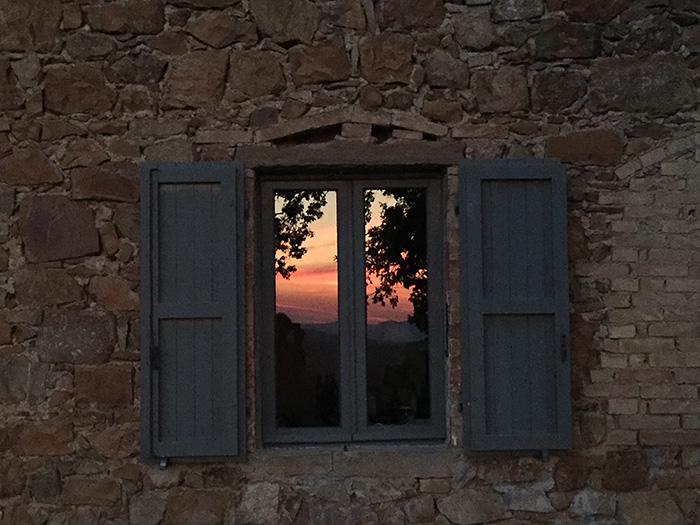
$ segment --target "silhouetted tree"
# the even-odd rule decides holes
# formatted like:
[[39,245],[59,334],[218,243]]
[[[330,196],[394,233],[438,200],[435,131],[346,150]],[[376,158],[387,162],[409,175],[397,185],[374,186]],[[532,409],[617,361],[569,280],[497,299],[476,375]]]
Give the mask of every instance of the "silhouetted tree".
[[[374,291],[368,294],[368,299],[375,303],[396,307],[399,299],[395,287],[400,286],[410,290],[409,300],[413,306],[413,314],[407,320],[422,330],[427,332],[426,196],[425,189],[399,188],[392,189],[366,191],[364,198],[364,213],[365,225],[371,220],[371,207],[377,191],[391,198],[390,203],[380,203],[380,224],[369,228],[366,233],[365,246],[365,267],[368,284],[374,284]],[[327,203],[327,191],[290,191],[277,191],[277,197],[282,199],[280,209],[275,214],[276,272],[288,279],[297,268],[289,259],[301,259],[306,253],[305,241],[314,235],[311,224],[323,216],[323,208]]]
[[289,191],[278,191],[276,195],[282,199],[281,211],[275,213],[274,221],[275,235],[276,272],[286,279],[298,268],[290,263],[288,259],[300,259],[307,253],[307,249],[304,245],[305,241],[314,235],[309,225],[323,216],[323,208],[327,202],[327,191],[305,191],[291,190]]
[[[399,298],[395,290],[398,285],[410,290],[409,300],[413,306],[413,314],[407,320],[422,330],[427,332],[427,285],[426,240],[426,192],[422,189],[401,188],[381,191],[385,196],[392,197],[394,202],[380,204],[380,224],[372,227],[366,232],[365,261],[367,278],[370,284],[374,284],[374,291],[368,295],[368,300],[384,305],[388,302],[392,307],[396,307]],[[373,199],[370,192],[366,192],[365,201],[365,222],[370,220],[368,209]],[[375,276],[378,282],[374,282],[371,276]]]

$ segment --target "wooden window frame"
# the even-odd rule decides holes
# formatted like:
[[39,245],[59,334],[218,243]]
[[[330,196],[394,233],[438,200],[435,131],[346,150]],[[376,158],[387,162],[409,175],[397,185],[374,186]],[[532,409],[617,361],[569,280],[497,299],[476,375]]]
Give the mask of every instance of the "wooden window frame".
[[[259,422],[263,445],[343,443],[350,444],[381,442],[412,442],[444,441],[447,434],[445,407],[446,341],[444,263],[443,186],[444,170],[402,171],[393,173],[389,169],[371,173],[359,170],[310,173],[304,170],[273,174],[259,174],[256,192],[258,199],[258,238],[256,282],[261,286],[257,299],[257,358],[260,365],[256,382],[260,386],[257,401],[261,413]],[[275,421],[274,310],[268,311],[274,303],[274,250],[272,218],[272,196],[275,189],[332,190],[338,191],[339,316],[341,357],[341,427],[278,428]],[[428,294],[430,331],[429,354],[431,417],[427,422],[367,428],[365,358],[363,335],[365,331],[364,316],[356,314],[364,308],[365,298],[364,280],[358,270],[364,271],[364,250],[352,248],[359,245],[364,235],[364,222],[355,218],[363,217],[362,192],[366,189],[398,188],[401,187],[423,187],[428,193],[428,257],[429,277]]]

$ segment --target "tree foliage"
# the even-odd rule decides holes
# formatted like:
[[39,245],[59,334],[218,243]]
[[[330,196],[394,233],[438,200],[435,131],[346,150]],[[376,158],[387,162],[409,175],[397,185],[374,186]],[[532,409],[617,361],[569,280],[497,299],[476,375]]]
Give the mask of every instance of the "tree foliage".
[[323,217],[323,208],[327,202],[327,191],[305,191],[291,190],[276,192],[281,202],[281,209],[275,213],[274,222],[275,236],[276,272],[287,279],[297,270],[296,266],[290,263],[289,259],[299,260],[307,253],[307,249],[304,245],[305,241],[314,235],[310,227],[311,223]]
[[[371,220],[371,207],[378,190],[390,199],[380,204],[380,224],[366,228],[365,243],[365,273],[368,286],[374,286],[374,290],[368,294],[367,300],[384,305],[388,304],[395,308],[400,300],[395,290],[400,286],[410,291],[409,300],[413,307],[413,314],[407,320],[422,330],[427,332],[426,194],[425,189],[399,188],[366,191],[364,198],[364,219],[367,226]],[[275,215],[274,222],[275,228],[276,272],[287,279],[297,270],[290,260],[300,260],[307,252],[304,242],[314,235],[311,224],[323,216],[323,209],[327,202],[327,191],[307,191],[292,190],[276,192],[281,204]]]
[[[374,285],[374,289],[368,296],[368,300],[384,305],[388,302],[392,307],[396,307],[399,299],[395,289],[400,286],[411,291],[409,299],[413,307],[413,314],[407,320],[423,331],[427,330],[426,200],[426,192],[422,189],[401,188],[381,191],[385,195],[392,198],[390,202],[380,204],[380,223],[369,228],[366,233],[365,260],[367,284]],[[370,220],[366,209],[371,203],[370,199],[365,197],[365,221]]]

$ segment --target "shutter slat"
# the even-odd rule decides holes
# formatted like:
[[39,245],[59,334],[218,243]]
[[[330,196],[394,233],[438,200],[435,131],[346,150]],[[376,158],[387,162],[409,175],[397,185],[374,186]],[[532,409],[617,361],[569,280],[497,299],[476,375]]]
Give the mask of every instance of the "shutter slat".
[[525,450],[562,449],[570,447],[571,431],[569,361],[561,359],[559,346],[562,336],[568,341],[568,294],[567,279],[565,170],[558,161],[550,159],[490,160],[464,161],[460,166],[459,206],[467,212],[460,213],[461,305],[462,319],[463,393],[465,405],[470,409],[465,415],[465,447],[472,450]]
[[[144,250],[142,256],[142,324],[144,328],[142,359],[142,453],[143,457],[238,456],[244,442],[239,436],[243,425],[242,412],[241,365],[244,353],[243,321],[242,250],[242,169],[238,163],[205,163],[152,163],[142,166],[142,210]],[[151,367],[151,352],[157,352],[159,367]]]

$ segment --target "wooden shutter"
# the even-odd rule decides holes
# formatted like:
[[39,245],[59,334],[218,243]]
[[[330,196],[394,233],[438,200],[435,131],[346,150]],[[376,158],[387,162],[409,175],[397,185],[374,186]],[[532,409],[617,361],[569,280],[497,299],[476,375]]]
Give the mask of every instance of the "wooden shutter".
[[461,308],[465,447],[472,450],[537,450],[564,449],[570,447],[571,429],[566,223],[566,174],[563,165],[555,159],[517,160],[464,160],[460,166],[459,181]]
[[142,230],[141,257],[142,280],[141,285],[142,337],[141,371],[142,399],[142,455],[146,458],[159,458],[193,456],[236,456],[244,445],[239,429],[243,426],[240,381],[243,359],[244,342],[242,261],[243,173],[239,164],[232,162],[199,162],[195,163],[146,163],[141,169]]

